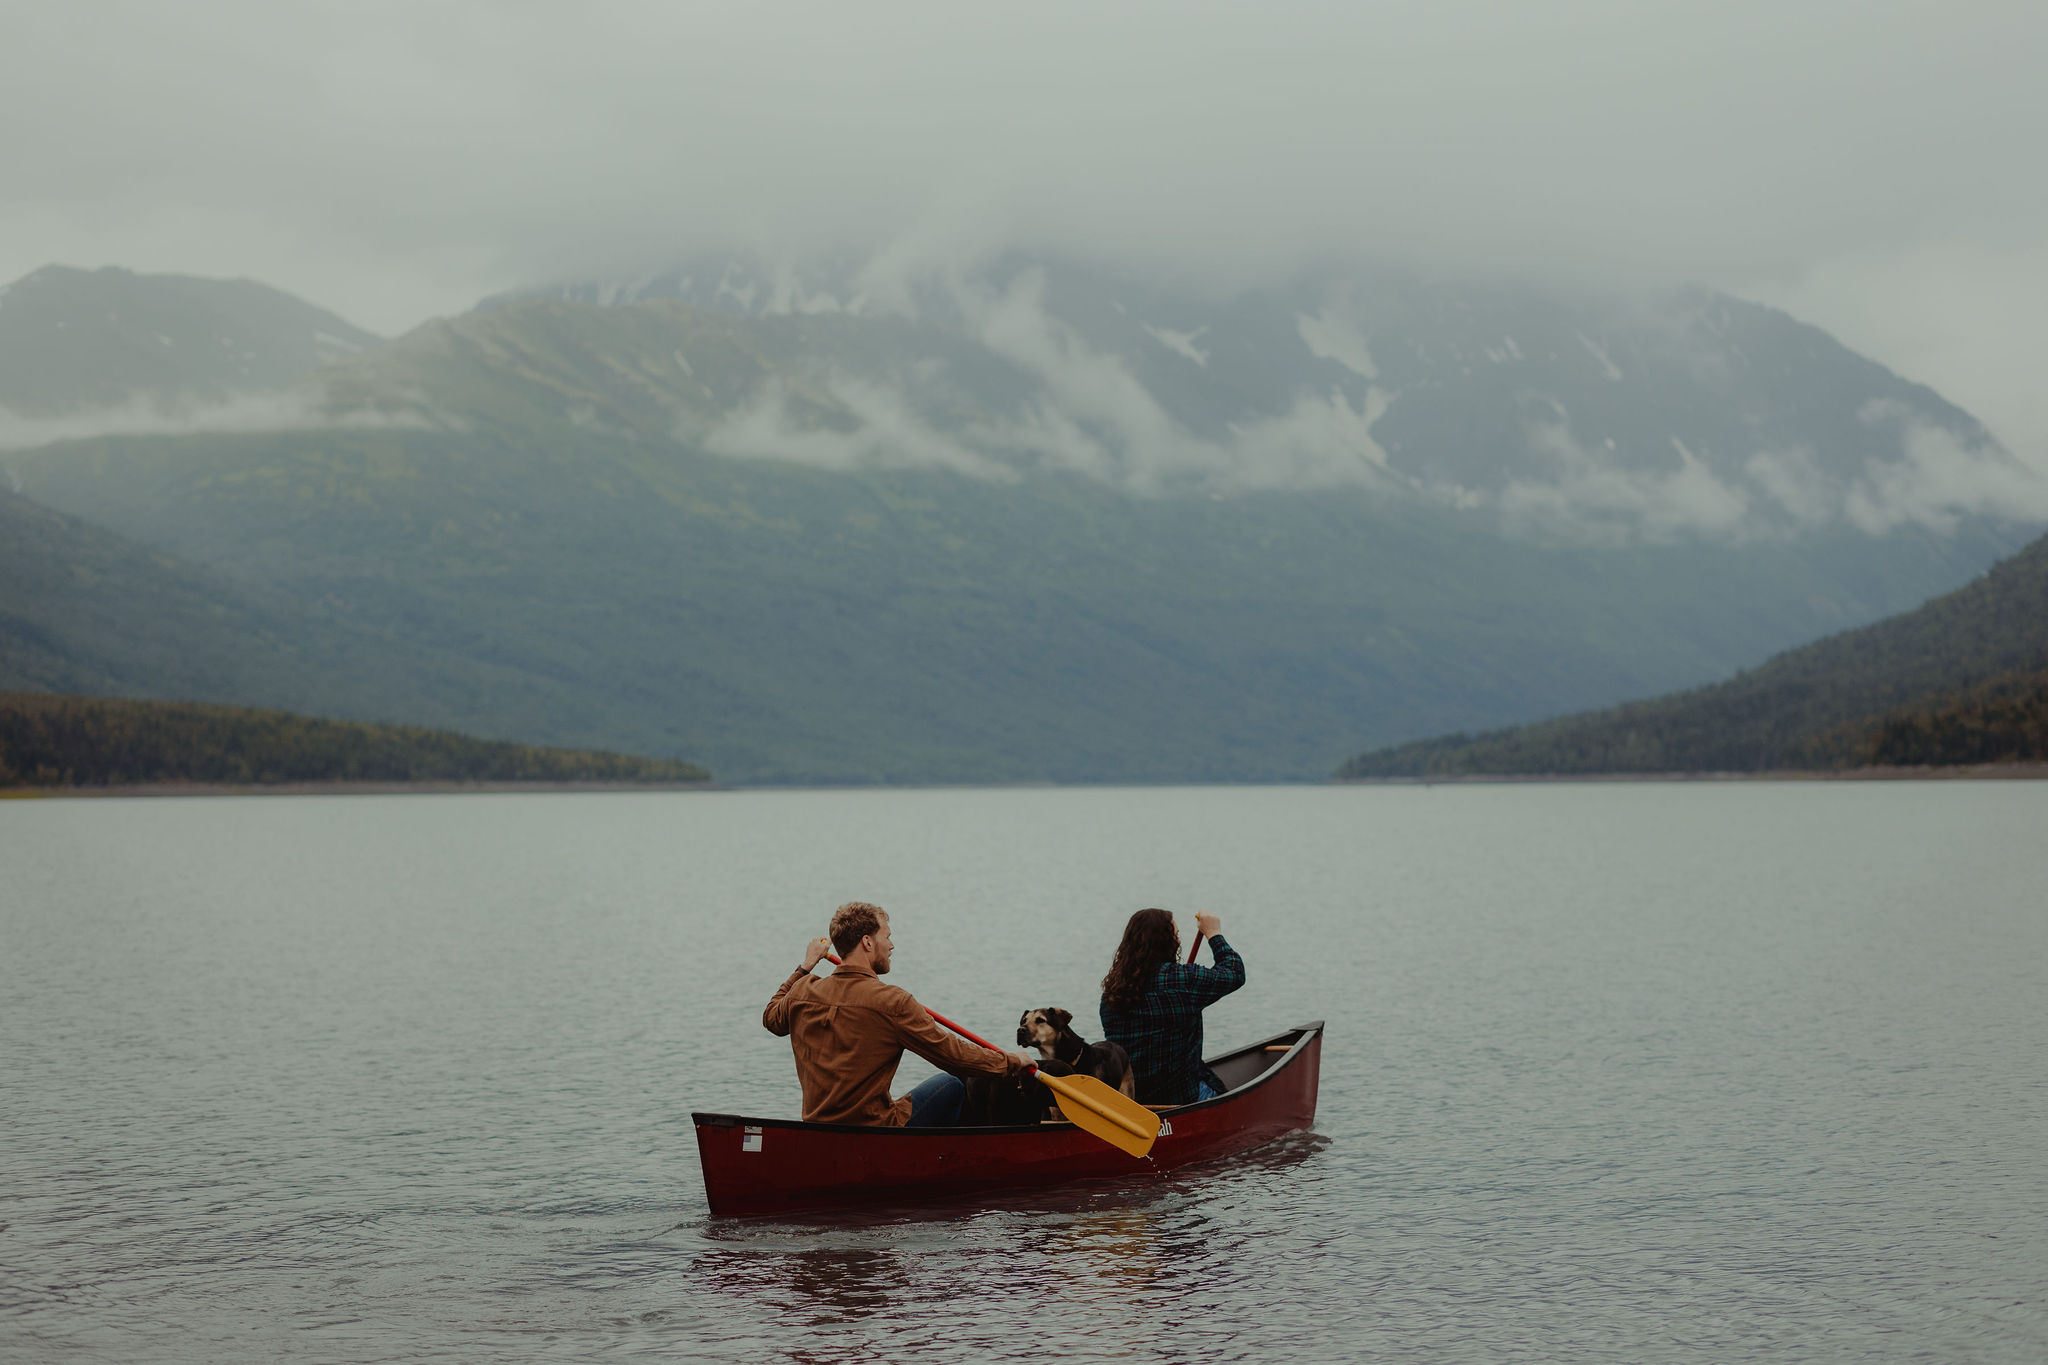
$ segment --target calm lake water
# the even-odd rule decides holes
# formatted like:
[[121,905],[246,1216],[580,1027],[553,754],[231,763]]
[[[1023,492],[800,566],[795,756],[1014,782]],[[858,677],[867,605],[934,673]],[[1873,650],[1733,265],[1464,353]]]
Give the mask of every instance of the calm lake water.
[[[2048,789],[2017,782],[667,794],[66,801],[0,804],[0,1356],[28,1360],[800,1359],[2016,1361],[2048,1360]],[[1126,914],[1148,904],[1216,910],[1249,965],[1249,986],[1208,1012],[1212,1052],[1314,1018],[1328,1019],[1318,1132],[1159,1184],[796,1222],[717,1221],[706,1214],[689,1110],[796,1114],[788,1047],[759,1028],[761,1006],[836,903],[856,896],[893,910],[899,983],[978,1030],[1005,1036],[1024,1007],[1062,1003],[1094,1034],[1096,986]]]

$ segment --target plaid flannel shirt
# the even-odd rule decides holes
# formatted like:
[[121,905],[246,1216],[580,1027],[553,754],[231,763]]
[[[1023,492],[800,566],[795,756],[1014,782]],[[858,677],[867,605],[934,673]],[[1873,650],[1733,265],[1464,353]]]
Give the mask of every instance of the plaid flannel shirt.
[[1211,968],[1170,961],[1160,966],[1150,991],[1137,1005],[1124,1009],[1113,1008],[1105,999],[1099,1010],[1105,1038],[1124,1047],[1132,1059],[1139,1102],[1151,1104],[1185,1104],[1197,1100],[1199,1083],[1205,1080],[1220,1091],[1224,1086],[1202,1062],[1203,1034],[1201,1011],[1209,1004],[1244,985],[1247,976],[1241,956],[1219,935],[1209,938],[1215,965]]

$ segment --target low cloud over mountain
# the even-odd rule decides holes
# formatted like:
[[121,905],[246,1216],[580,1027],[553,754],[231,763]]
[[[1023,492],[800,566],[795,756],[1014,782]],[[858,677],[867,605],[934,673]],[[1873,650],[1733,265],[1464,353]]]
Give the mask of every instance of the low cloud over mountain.
[[1146,496],[1363,487],[1489,513],[1512,534],[1610,540],[1790,535],[1812,525],[1847,524],[1875,535],[1905,524],[1943,531],[1964,515],[2048,520],[2048,486],[1964,412],[1777,312],[1706,292],[1630,300],[1391,274],[1327,276],[1224,300],[1171,292],[1076,265],[1008,257],[971,271],[798,270],[719,260],[651,279],[558,287],[546,296],[613,307],[673,299],[752,320],[842,319],[841,331],[813,331],[789,358],[793,373],[767,376],[733,409],[707,412],[693,403],[675,433],[723,455],[800,461],[824,468],[929,467],[995,480],[1042,472],[1076,474]]
[[[337,714],[405,719],[533,742],[688,755],[737,780],[1198,780],[1319,776],[1365,746],[1518,721],[1696,683],[1952,588],[2019,544],[2035,486],[1969,415],[1781,314],[1704,293],[1645,302],[1389,273],[1329,273],[1254,292],[1194,291],[1072,260],[1004,255],[975,265],[769,271],[723,259],[663,277],[507,299],[338,357],[304,346],[303,319],[191,350],[226,362],[176,369],[216,304],[206,290],[139,336],[130,324],[151,277],[111,275],[40,317],[55,368],[44,417],[73,438],[5,454],[10,488],[77,521],[69,555],[34,553],[12,600],[14,686],[57,677],[115,677],[137,691],[203,677],[208,699],[290,707],[329,694]],[[205,567],[217,583],[177,588],[180,621],[228,620],[232,635],[128,626],[160,554]]]
[[29,357],[0,406],[0,450],[92,436],[550,422],[674,443],[728,458],[793,462],[828,470],[931,469],[989,481],[1078,476],[1141,498],[1355,489],[1452,508],[1517,537],[1614,544],[1789,537],[1817,527],[1947,532],[1963,517],[2048,521],[2048,485],[1967,414],[1778,312],[1706,292],[1627,298],[1388,272],[1331,272],[1236,295],[1203,294],[1076,262],[1011,255],[939,267],[894,258],[802,269],[720,257],[654,278],[569,285],[491,300],[479,312],[428,325],[389,346],[325,312],[258,285],[46,269],[0,294],[0,348]]

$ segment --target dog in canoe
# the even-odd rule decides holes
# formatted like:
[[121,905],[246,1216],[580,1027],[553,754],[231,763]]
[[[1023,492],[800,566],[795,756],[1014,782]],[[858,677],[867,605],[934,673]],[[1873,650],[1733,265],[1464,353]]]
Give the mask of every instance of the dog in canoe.
[[[1070,1011],[1049,1007],[1026,1011],[1020,1019],[1017,1036],[1019,1047],[1038,1049],[1040,1070],[1051,1076],[1087,1074],[1135,1099],[1135,1084],[1129,1056],[1120,1045],[1107,1042],[1089,1044],[1072,1031]],[[1029,1076],[1003,1077],[974,1076],[966,1078],[967,1091],[959,1124],[966,1126],[1003,1126],[1026,1125],[1061,1117],[1048,1088]]]
[[1130,1057],[1121,1045],[1106,1041],[1090,1044],[1072,1030],[1070,1011],[1053,1007],[1027,1010],[1020,1019],[1017,1040],[1021,1047],[1036,1047],[1043,1064],[1054,1061],[1064,1063],[1073,1073],[1091,1076],[1128,1097],[1135,1098],[1135,1080]]

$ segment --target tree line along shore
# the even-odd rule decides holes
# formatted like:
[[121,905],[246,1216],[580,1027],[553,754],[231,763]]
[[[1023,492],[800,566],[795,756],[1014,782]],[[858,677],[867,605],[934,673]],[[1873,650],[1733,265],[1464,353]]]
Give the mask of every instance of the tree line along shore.
[[18,692],[0,693],[0,788],[56,789],[175,784],[262,787],[307,784],[705,783],[712,774],[691,762],[598,751],[528,746],[422,727],[322,719],[280,711],[222,705]]
[[2048,537],[2042,537],[1955,592],[1934,599],[1917,609],[1786,652],[1721,684],[1479,735],[1453,734],[1365,753],[1346,763],[1336,776],[1357,779],[1853,770],[2038,763],[2048,759]]
[[[1967,586],[1912,611],[1793,650],[1719,684],[1487,734],[1452,734],[1361,754],[1335,774],[1351,780],[1797,772],[1959,768],[2048,763],[2048,537],[2041,537]],[[168,786],[273,788],[295,784],[688,784],[709,782],[711,773],[688,761],[488,740],[425,727],[332,720],[250,707],[18,691],[0,693],[0,790]]]

